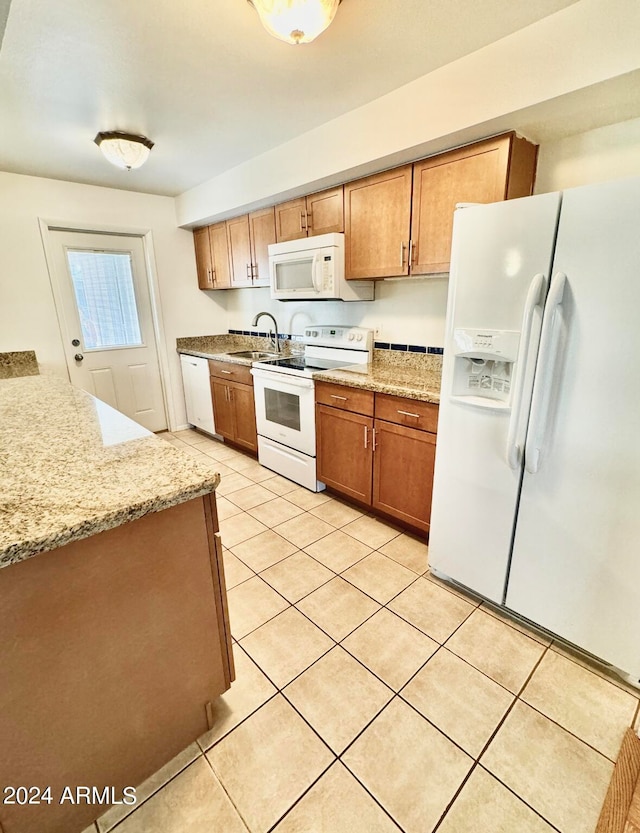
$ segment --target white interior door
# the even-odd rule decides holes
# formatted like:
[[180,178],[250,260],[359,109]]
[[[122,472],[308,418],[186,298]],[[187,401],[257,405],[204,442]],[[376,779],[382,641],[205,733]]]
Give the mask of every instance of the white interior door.
[[72,384],[84,389],[152,431],[165,430],[167,425],[142,238],[72,231],[52,230],[50,234],[56,287],[56,297],[67,364]]

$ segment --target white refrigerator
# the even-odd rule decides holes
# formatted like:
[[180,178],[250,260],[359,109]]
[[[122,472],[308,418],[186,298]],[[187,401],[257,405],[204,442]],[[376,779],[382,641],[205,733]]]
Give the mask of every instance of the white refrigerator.
[[640,177],[488,205],[459,207],[455,217],[429,548],[432,570],[525,617],[619,669],[637,684],[640,679]]

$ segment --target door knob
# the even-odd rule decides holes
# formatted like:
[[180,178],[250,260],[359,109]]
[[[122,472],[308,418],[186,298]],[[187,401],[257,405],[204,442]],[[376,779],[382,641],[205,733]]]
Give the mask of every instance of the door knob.
[[75,338],[74,338],[71,343],[72,343],[72,346],[77,347],[81,344],[80,343],[79,339]]
[[79,353],[74,354],[74,358],[77,362],[81,362],[84,358],[83,354]]

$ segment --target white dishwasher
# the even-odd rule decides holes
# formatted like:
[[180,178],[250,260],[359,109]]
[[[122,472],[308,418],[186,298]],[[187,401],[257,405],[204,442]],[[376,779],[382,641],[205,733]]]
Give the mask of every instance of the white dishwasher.
[[187,417],[188,423],[210,434],[215,434],[215,428],[208,360],[204,358],[181,354],[180,357]]

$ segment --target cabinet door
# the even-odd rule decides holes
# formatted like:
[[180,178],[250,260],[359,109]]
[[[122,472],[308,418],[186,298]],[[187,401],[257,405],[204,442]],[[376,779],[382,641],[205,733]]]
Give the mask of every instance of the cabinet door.
[[234,427],[233,404],[231,397],[229,386],[213,377],[210,380],[216,433],[224,437],[225,439],[234,440]]
[[372,418],[322,405],[316,405],[316,427],[317,477],[328,486],[345,495],[363,503],[370,504],[372,491]]
[[414,164],[413,190],[411,274],[443,273],[449,271],[454,208],[458,202],[487,203],[502,200],[506,197],[507,177],[509,162],[510,136],[485,142],[435,157]]
[[284,242],[302,238],[307,236],[305,220],[306,201],[303,197],[298,199],[288,201],[275,207],[276,242]]
[[372,506],[423,531],[429,531],[436,438],[434,434],[375,419],[375,444]]
[[252,285],[251,274],[251,266],[252,262],[248,214],[226,222],[231,271],[231,284],[232,288]]
[[276,242],[276,235],[274,207],[254,212],[249,215],[250,233],[251,241],[253,286],[270,286],[268,246]]
[[200,289],[213,289],[212,261],[209,237],[209,227],[205,227],[194,230],[193,234],[195,250],[198,284]]
[[306,225],[309,235],[315,235],[344,232],[344,186],[339,187],[307,196],[306,201]]
[[209,238],[212,262],[213,280],[213,289],[225,289],[231,287],[231,274],[226,222],[222,222],[209,227]]
[[344,185],[345,239],[346,253],[345,272],[348,279],[363,279],[407,275],[411,204],[412,165],[408,165]]
[[233,440],[240,446],[253,453],[257,453],[257,437],[253,386],[231,383],[230,390],[233,406],[235,425]]

